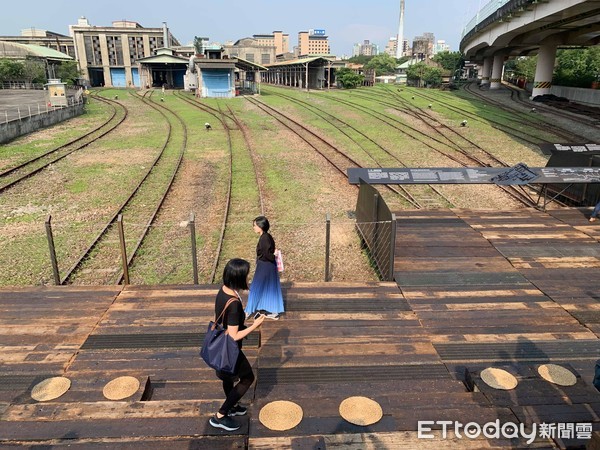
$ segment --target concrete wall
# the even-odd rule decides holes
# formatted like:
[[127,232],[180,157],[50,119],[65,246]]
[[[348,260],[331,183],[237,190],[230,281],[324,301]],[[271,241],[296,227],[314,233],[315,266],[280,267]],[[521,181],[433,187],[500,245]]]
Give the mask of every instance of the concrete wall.
[[[552,85],[550,93],[559,97],[566,98],[574,102],[594,106],[600,106],[600,89],[596,89],[580,88],[560,86]],[[530,95],[533,88],[533,83],[527,83],[525,89]]]
[[0,124],[0,145],[8,142],[22,135],[27,134],[42,128],[47,127],[71,118],[80,115],[84,112],[84,103],[66,108],[58,109],[45,114],[44,113],[19,120],[14,120],[7,123]]
[[580,103],[595,106],[600,106],[600,89],[592,89],[580,88],[557,86],[552,85],[551,93],[557,96],[566,98],[577,103]]

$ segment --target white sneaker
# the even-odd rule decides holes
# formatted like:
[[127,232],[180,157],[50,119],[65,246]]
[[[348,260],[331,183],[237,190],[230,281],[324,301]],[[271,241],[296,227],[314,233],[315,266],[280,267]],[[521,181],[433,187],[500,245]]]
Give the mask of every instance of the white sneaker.
[[266,318],[274,320],[278,320],[279,318],[279,314],[275,313],[270,313],[265,315]]

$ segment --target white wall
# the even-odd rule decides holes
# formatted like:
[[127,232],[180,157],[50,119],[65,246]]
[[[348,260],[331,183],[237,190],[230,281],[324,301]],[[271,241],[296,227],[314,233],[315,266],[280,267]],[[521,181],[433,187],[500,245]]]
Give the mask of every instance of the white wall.
[[600,106],[600,89],[592,89],[557,86],[552,85],[551,93],[557,96],[567,98],[573,102],[596,106]]

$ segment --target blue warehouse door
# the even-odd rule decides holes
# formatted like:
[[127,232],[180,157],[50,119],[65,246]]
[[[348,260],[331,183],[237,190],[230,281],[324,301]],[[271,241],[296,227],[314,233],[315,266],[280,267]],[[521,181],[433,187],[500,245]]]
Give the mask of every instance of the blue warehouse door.
[[231,95],[230,88],[230,70],[202,70],[202,79],[206,97],[227,97]]
[[186,70],[179,69],[175,69],[174,71],[173,69],[173,83],[175,88],[184,88],[184,76],[186,72]]
[[114,69],[110,69],[111,77],[111,82],[113,87],[126,87],[126,83],[125,70],[124,68],[112,68]]
[[131,69],[132,75],[133,85],[137,87],[140,87],[140,79],[139,72],[138,68],[133,68]]

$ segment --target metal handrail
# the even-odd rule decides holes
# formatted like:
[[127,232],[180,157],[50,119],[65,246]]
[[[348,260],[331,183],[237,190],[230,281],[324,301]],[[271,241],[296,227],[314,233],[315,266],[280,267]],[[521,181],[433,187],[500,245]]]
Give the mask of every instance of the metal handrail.
[[512,0],[492,0],[482,7],[478,12],[475,17],[472,18],[463,29],[461,39],[471,31],[478,25],[487,18],[493,14],[499,9],[506,4]]
[[[83,103],[83,96],[78,100],[71,98],[67,98],[68,106],[56,106],[52,107],[45,103],[38,103],[31,105],[25,105],[21,107],[0,110],[0,124],[3,124],[43,114],[49,114],[56,110],[78,106]],[[15,109],[17,113],[15,117],[9,119],[9,113],[11,110],[14,114]]]

